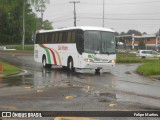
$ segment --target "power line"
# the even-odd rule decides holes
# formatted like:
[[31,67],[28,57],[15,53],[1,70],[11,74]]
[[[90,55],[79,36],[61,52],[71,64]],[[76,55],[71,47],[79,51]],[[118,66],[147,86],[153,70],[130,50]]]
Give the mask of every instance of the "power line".
[[54,23],[55,22],[60,22],[72,19],[74,18],[65,18],[67,19],[55,20],[50,20]]
[[108,4],[111,5],[127,5],[140,4],[146,4],[150,3],[148,4],[153,3],[159,3],[160,1],[151,1],[147,2],[138,2],[126,3],[114,4]]
[[[129,16],[134,15],[155,15],[160,14],[160,12],[154,12],[152,13],[122,13],[116,14],[118,13],[114,14],[104,14],[107,15],[131,15]],[[79,14],[84,15],[101,15],[101,13],[88,13],[84,12],[86,13],[79,12]]]
[[[120,21],[118,20],[123,21],[128,21],[126,20],[133,21],[131,20],[142,21],[143,20],[143,22],[146,21],[153,21],[151,20],[155,21],[159,21],[160,19],[133,19],[127,18],[128,19],[118,18],[103,18],[109,20],[114,20],[114,21],[116,20]],[[60,22],[68,20],[73,19],[71,16],[70,18],[60,19],[54,19],[50,20],[54,23],[55,22]],[[95,20],[93,19],[98,20],[99,19],[100,20],[104,19],[100,17],[78,17],[76,18],[83,19],[90,19]]]
[[[145,20],[143,21],[148,20],[152,20],[150,21],[154,20],[152,21],[160,20],[160,19],[137,19],[125,18],[126,19],[122,18],[105,18],[103,19],[114,20]],[[104,18],[98,17],[78,17],[81,19],[102,19]]]
[[51,19],[52,21],[59,20],[66,18],[70,18],[72,16],[70,15],[64,15],[62,16],[61,16]]
[[[146,4],[155,3],[159,3],[160,1],[151,1],[147,2],[137,2],[125,3],[111,4],[107,4],[110,5],[128,5],[141,4]],[[103,5],[103,3],[99,3],[91,2],[82,2],[82,4],[88,5],[86,4],[92,5],[90,4],[95,5]]]
[[76,28],[76,8],[75,4],[78,3],[80,3],[80,1],[71,1],[68,3],[73,3],[74,5],[74,25]]

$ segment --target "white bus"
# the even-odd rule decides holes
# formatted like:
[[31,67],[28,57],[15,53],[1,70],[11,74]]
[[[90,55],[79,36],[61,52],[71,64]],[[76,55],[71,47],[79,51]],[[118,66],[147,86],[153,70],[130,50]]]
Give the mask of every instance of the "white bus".
[[115,38],[114,31],[111,29],[102,28],[98,27],[92,27],[83,26],[79,27],[76,27],[66,28],[54,30],[43,30],[37,31],[34,49],[34,59],[35,61],[43,64],[43,67],[49,68],[53,65],[58,65],[63,67],[67,67],[70,71],[74,71],[76,67],[76,69],[93,69],[97,72],[98,72],[102,69],[108,70],[112,69],[115,65],[116,54],[115,53]]

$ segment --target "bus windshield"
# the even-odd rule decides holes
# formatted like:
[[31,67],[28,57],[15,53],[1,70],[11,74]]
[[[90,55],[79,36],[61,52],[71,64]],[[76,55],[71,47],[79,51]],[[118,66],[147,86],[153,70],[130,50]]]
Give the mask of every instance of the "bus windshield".
[[84,36],[84,52],[98,54],[115,54],[115,38],[114,33],[110,32],[102,31],[85,31]]

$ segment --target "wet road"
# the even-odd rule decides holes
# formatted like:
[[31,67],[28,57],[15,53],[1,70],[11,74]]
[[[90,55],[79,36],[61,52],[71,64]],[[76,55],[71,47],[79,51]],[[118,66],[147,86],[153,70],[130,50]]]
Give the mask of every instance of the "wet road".
[[86,72],[80,71],[75,73],[71,73],[66,70],[62,69],[61,67],[53,66],[51,70],[43,69],[41,64],[37,63],[33,61],[33,56],[14,56],[1,55],[0,58],[1,61],[6,61],[19,67],[23,70],[18,76],[11,76],[0,78],[0,110],[21,110],[60,111],[70,110],[77,111],[100,111],[115,110],[113,111],[121,110],[125,111],[132,110],[160,110],[160,80],[156,79],[147,78],[136,74],[135,70],[138,64],[117,64],[115,68],[109,73],[102,72],[95,75],[93,71]]

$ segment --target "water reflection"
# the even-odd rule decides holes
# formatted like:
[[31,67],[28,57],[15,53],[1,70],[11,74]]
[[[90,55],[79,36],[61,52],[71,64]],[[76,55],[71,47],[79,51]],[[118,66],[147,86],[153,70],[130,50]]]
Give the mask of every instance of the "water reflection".
[[29,75],[25,76],[20,76],[6,77],[0,78],[1,83],[0,81],[0,83],[2,87],[6,87],[17,86],[26,86],[27,85],[32,86],[33,84],[33,80],[31,79],[29,79],[27,78],[31,75],[27,76]]

